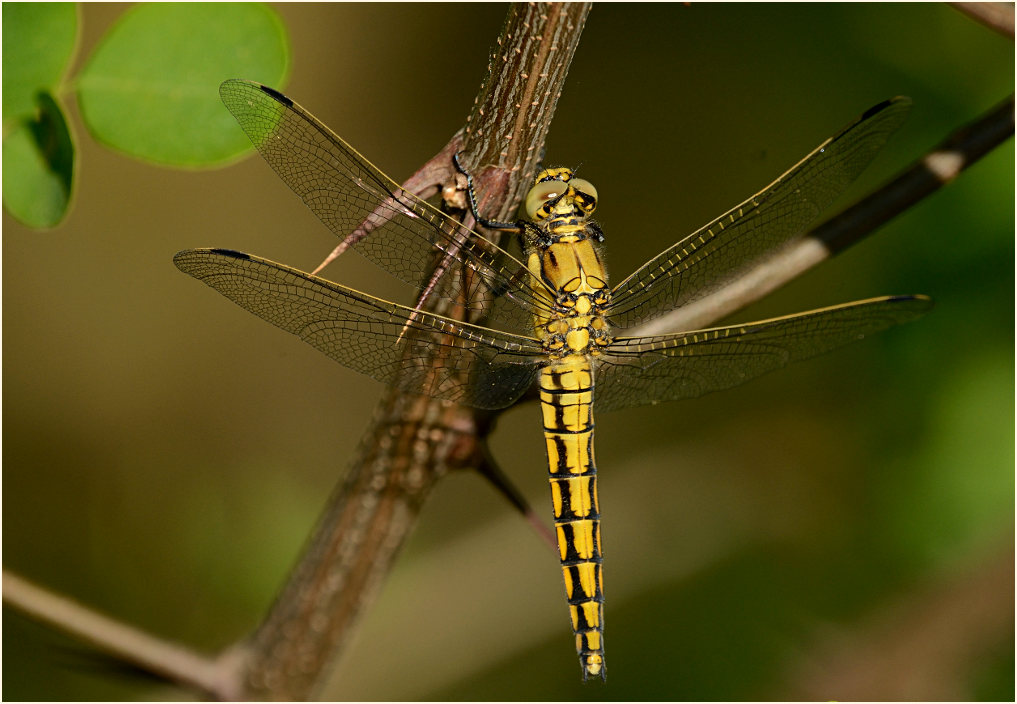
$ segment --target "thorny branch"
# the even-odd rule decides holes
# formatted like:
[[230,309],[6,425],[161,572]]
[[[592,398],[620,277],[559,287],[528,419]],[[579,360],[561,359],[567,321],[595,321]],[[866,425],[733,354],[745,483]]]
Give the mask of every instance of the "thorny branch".
[[[84,640],[112,656],[188,688],[217,699],[251,698],[304,699],[314,693],[358,617],[370,604],[436,480],[452,469],[485,467],[483,443],[491,421],[458,406],[390,391],[377,410],[374,426],[364,438],[352,468],[331,499],[309,545],[272,610],[253,638],[211,659],[125,625],[5,572],[3,601],[29,615]],[[585,4],[513,5],[467,126],[403,186],[425,197],[455,179],[450,156],[461,150],[484,198],[482,209],[496,219],[510,216],[533,171],[589,7]],[[632,332],[641,335],[704,326],[761,297],[853,243],[957,176],[962,170],[1014,135],[1013,96],[984,116],[957,131],[896,178],[717,293]],[[1007,32],[1005,12],[990,24]],[[1012,37],[1012,5],[1008,30]],[[533,67],[545,61],[544,71]]]

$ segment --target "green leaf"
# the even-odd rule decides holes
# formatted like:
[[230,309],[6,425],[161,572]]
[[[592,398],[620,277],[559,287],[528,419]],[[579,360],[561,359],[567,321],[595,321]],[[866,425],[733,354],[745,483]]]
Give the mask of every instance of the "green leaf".
[[22,120],[3,141],[3,200],[5,208],[16,218],[28,226],[39,228],[48,228],[57,225],[65,216],[71,199],[75,156],[73,140],[62,109],[49,93],[40,93],[37,97],[38,110],[35,119]]
[[3,73],[2,112],[5,125],[9,119],[30,117],[35,109],[36,94],[41,90],[55,91],[75,48],[78,25],[77,9],[73,3],[4,3],[2,12],[3,26]]
[[280,85],[288,70],[289,46],[285,29],[276,12],[262,4],[184,3],[139,5],[126,12],[102,42],[78,80],[79,101],[86,126],[96,139],[129,155],[167,165],[194,167],[215,165],[230,160],[250,148],[250,143],[218,99],[218,85],[227,78],[244,77],[274,86]]

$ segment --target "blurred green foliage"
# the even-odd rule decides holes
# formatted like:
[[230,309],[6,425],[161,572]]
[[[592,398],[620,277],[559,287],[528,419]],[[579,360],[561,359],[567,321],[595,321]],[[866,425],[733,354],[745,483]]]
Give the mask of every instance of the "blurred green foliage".
[[77,37],[78,23],[77,11],[73,3],[22,3],[6,3],[3,8],[3,119],[5,127],[9,120],[31,116],[35,109],[35,96],[39,90],[51,90],[57,88],[73,54]]
[[[927,603],[925,596],[1013,555],[1014,155],[1012,140],[872,237],[740,315],[744,321],[882,294],[929,293],[938,306],[920,321],[730,391],[687,402],[597,416],[604,542],[608,684],[581,686],[556,561],[504,502],[475,476],[452,476],[439,489],[324,695],[342,699],[574,700],[800,698],[800,671],[841,641],[876,648],[864,635]],[[188,173],[155,170],[83,143],[82,182],[94,189],[68,219],[59,255],[4,215],[4,566],[158,634],[213,651],[248,633],[267,608],[358,441],[380,388],[222,300],[176,271],[169,257],[188,246],[232,246],[309,270],[336,242],[262,163],[253,160],[228,171]],[[985,112],[1013,90],[1013,44],[947,6],[926,4],[602,5],[592,9],[547,145],[548,163],[576,166],[597,185],[613,280],[762,186],[865,108],[895,93],[914,98],[913,114],[851,194],[860,195],[923,154],[953,129]],[[278,7],[298,49],[291,94],[393,177],[404,178],[442,146],[467,115],[505,12],[499,5],[286,5]],[[66,655],[69,642],[5,610],[4,692],[8,699],[178,698],[187,694],[118,676]],[[503,415],[491,440],[494,454],[540,512],[548,507],[543,451],[535,407],[523,406]],[[947,663],[956,687],[938,697],[1013,700],[1012,611],[975,659]],[[367,263],[345,256],[329,277],[373,294],[409,300]],[[83,51],[91,50],[122,7],[84,6]],[[953,629],[941,637],[945,653],[972,633]],[[840,691],[811,691],[811,697],[846,700]]]
[[63,218],[69,205],[73,186],[74,164],[74,141],[62,110],[51,94],[41,91],[36,97],[37,105],[36,113],[29,119],[17,122],[3,140],[3,166],[9,177],[4,180],[3,191],[4,204],[24,223],[36,228],[55,227]]
[[3,11],[3,199],[5,207],[24,223],[37,228],[53,227],[63,219],[71,199],[74,169],[74,148],[73,139],[61,107],[53,96],[59,86],[75,48],[78,25],[77,11],[72,3],[25,3],[5,3]]

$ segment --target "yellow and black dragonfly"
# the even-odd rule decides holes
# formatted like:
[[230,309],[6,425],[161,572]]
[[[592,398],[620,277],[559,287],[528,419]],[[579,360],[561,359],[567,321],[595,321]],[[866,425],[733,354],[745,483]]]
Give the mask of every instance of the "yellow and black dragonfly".
[[[593,408],[611,410],[691,397],[734,386],[793,361],[822,353],[925,313],[932,304],[925,296],[881,297],[745,324],[642,337],[625,336],[625,330],[710,294],[798,235],[857,177],[903,120],[910,104],[905,98],[882,102],[816,149],[763,190],[653,258],[618,285],[609,286],[603,263],[603,232],[590,217],[598,202],[596,188],[567,169],[542,170],[526,200],[526,219],[516,223],[478,222],[492,229],[511,229],[521,235],[524,253],[521,260],[400,187],[302,107],[270,87],[232,79],[221,85],[220,96],[267,162],[328,228],[386,271],[447,303],[448,316],[395,304],[257,256],[221,249],[186,249],[173,258],[177,266],[251,312],[302,339],[345,366],[402,389],[484,409],[506,408],[536,386],[541,404],[556,535],[583,678],[605,677],[600,525],[593,444]],[[436,269],[444,272],[438,285],[427,276]]]

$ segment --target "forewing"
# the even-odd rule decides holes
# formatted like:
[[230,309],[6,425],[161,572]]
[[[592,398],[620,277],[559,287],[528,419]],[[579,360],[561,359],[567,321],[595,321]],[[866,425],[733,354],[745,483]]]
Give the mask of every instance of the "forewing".
[[831,202],[859,175],[905,118],[910,106],[908,98],[895,98],[875,106],[837,135],[827,140],[766,188],[650,260],[612,290],[612,304],[607,313],[611,325],[624,329],[708,295],[749,268],[762,257],[776,250],[803,232]]
[[[460,262],[481,280],[488,292],[495,290],[521,307],[503,306],[506,324],[517,330],[532,328],[530,311],[546,307],[533,293],[534,280],[516,258],[400,187],[300,105],[272,89],[253,82],[233,79],[220,84],[220,96],[263,158],[314,213],[335,234],[351,243],[355,249],[385,270],[414,286],[422,287],[441,259]],[[472,277],[461,276],[432,294],[444,296],[459,304],[472,299],[475,311],[489,301],[477,301],[477,291],[462,292]],[[513,277],[521,269],[524,274]]]
[[261,318],[296,335],[344,366],[407,391],[492,410],[510,405],[532,386],[542,354],[538,340],[491,330],[387,302],[297,270],[251,255],[220,249],[194,249],[180,252],[173,258],[176,266]]
[[600,410],[612,410],[660,402],[694,397],[735,386],[794,361],[818,355],[895,325],[912,320],[931,309],[932,301],[925,296],[900,296],[870,299],[764,321],[677,334],[640,338],[620,338],[613,341],[597,366],[595,406]]

